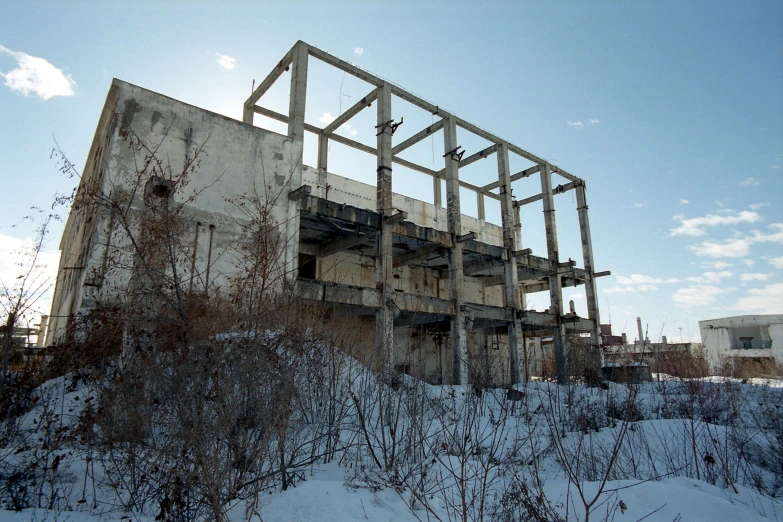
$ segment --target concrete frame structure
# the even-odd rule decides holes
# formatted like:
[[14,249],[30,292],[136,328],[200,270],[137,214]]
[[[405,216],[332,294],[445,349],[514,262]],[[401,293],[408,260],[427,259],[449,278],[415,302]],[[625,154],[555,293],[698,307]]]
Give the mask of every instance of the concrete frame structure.
[[[450,334],[454,383],[465,383],[467,378],[466,303],[462,290],[465,273],[465,251],[486,252],[489,245],[475,244],[475,234],[461,234],[460,187],[474,191],[478,197],[479,220],[484,220],[484,196],[501,201],[503,244],[491,258],[503,267],[503,276],[499,280],[474,269],[470,275],[487,277],[485,284],[503,284],[505,309],[502,320],[508,329],[511,383],[524,380],[520,357],[521,331],[552,327],[558,380],[564,382],[568,374],[564,344],[568,319],[563,306],[562,287],[586,284],[588,320],[573,321],[571,331],[589,331],[592,345],[598,349],[600,342],[600,321],[595,282],[596,278],[610,272],[595,273],[584,180],[486,131],[399,87],[304,42],[299,40],[244,103],[243,121],[252,125],[256,113],[288,124],[288,135],[301,148],[305,130],[318,136],[318,185],[315,197],[324,197],[327,184],[328,144],[331,140],[377,156],[377,219],[380,229],[377,235],[377,283],[381,303],[376,316],[376,347],[391,368],[394,317],[390,287],[395,255],[393,246],[392,165],[396,163],[432,177],[436,208],[441,206],[441,178],[446,180],[448,235],[440,245],[433,243],[416,247],[424,260],[434,245],[448,248],[448,276],[451,295]],[[375,88],[323,129],[304,123],[308,59],[314,58],[365,81]],[[584,265],[582,270],[575,268],[573,262],[561,263],[559,258],[554,196],[570,190],[576,190]],[[544,259],[531,256],[529,250],[521,250],[513,229],[519,221],[518,207],[543,200],[548,257]],[[396,146],[391,145],[396,124],[392,114],[392,94],[430,113],[439,120]],[[444,131],[444,169],[435,171],[400,158],[399,153],[440,129]],[[373,102],[377,102],[377,149],[372,148],[336,134],[336,130]],[[261,97],[290,66],[292,72],[288,116],[257,105]],[[476,187],[459,179],[459,169],[494,154],[498,157],[498,181]],[[524,310],[524,294],[546,288],[550,291],[550,312],[537,318]],[[541,193],[519,201],[511,200],[511,182],[536,174],[540,175]],[[492,145],[463,159],[457,139],[457,127],[490,141]],[[509,151],[535,163],[534,167],[512,174],[509,169]],[[519,281],[520,268],[546,274],[547,283]],[[551,173],[559,174],[567,183],[552,187]],[[413,263],[412,250],[404,255]],[[349,240],[345,245],[346,250],[353,246]]]
[[[239,193],[260,177],[280,192],[272,212],[285,238],[281,262],[288,284],[305,299],[322,302],[348,313],[374,319],[375,352],[382,360],[380,367],[385,374],[401,369],[403,344],[413,345],[417,328],[426,328],[448,342],[449,360],[436,355],[440,375],[430,379],[424,369],[420,376],[437,382],[467,383],[470,345],[482,334],[485,348],[503,345],[509,364],[495,380],[507,384],[525,380],[527,337],[553,337],[558,380],[567,380],[566,334],[589,334],[592,346],[600,353],[600,320],[594,279],[610,272],[595,273],[584,180],[358,67],[299,40],[245,101],[241,123],[116,80],[109,93],[82,179],[105,179],[111,170],[127,170],[130,159],[116,138],[118,118],[135,117],[149,140],[182,134],[186,139],[161,146],[170,157],[184,157],[199,134],[209,136],[212,147],[205,169],[233,174],[195,181],[227,197]],[[65,320],[99,302],[104,283],[100,268],[113,247],[108,216],[80,216],[73,210],[61,241],[62,256],[47,344],[63,336]],[[373,86],[368,94],[323,128],[305,123],[309,59],[317,59]],[[215,208],[215,197],[186,210],[194,228],[191,279],[206,271],[205,291],[224,280],[231,269],[212,248],[230,250],[230,222],[237,219]],[[575,189],[585,268],[577,268],[575,261],[560,262],[554,196]],[[327,171],[330,140],[377,157],[375,189]],[[537,257],[522,246],[519,208],[542,200],[548,257]],[[433,178],[434,205],[393,193],[393,165],[399,165]],[[398,125],[391,105],[395,96],[431,114],[437,121],[397,144],[392,137]],[[400,152],[442,130],[444,167],[438,172],[399,157]],[[334,133],[373,102],[378,110],[375,148]],[[291,73],[288,115],[258,105],[262,96],[287,70]],[[497,179],[480,187],[460,179],[459,169],[494,155],[497,159]],[[562,294],[563,287],[586,285],[587,319],[565,311]],[[542,192],[517,201],[512,197],[511,183],[538,174]],[[465,157],[458,139],[458,129],[489,141],[491,145]],[[539,313],[525,309],[525,294],[549,290],[550,310]],[[305,166],[302,161],[305,132],[318,136],[317,169]],[[478,220],[460,213],[460,190],[474,191],[478,201]],[[287,124],[286,137],[253,125],[256,114]],[[502,226],[485,222],[484,197],[500,202]],[[509,169],[509,154],[515,154],[535,165],[513,174]],[[302,273],[308,263],[317,266],[312,274]],[[444,214],[441,180],[447,185]],[[566,180],[553,188],[553,174]],[[169,121],[164,135],[159,128],[163,120]]]

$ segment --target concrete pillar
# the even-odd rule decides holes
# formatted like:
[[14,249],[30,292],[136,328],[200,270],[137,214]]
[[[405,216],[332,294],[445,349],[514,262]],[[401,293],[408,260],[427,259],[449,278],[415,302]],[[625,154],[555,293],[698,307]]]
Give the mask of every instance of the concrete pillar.
[[[294,50],[291,77],[289,109],[288,136],[292,142],[290,151],[291,157],[291,171],[287,184],[288,194],[302,186],[303,148],[305,108],[308,64],[308,46],[302,42],[298,42]],[[285,280],[292,285],[296,282],[298,263],[300,216],[300,201],[287,199],[288,203],[288,213],[286,223],[286,235],[284,259],[285,263]]]
[[[457,237],[462,234],[458,169],[459,161],[447,154],[444,158],[447,198],[447,216],[448,230],[454,242],[449,254],[449,266],[450,296],[453,303],[455,314],[451,322],[450,338],[452,355],[453,384],[466,384],[468,379],[467,368],[466,316],[463,310],[464,301],[462,294],[464,276],[463,271],[463,244],[456,241]],[[444,152],[448,153],[458,147],[455,118],[449,117],[444,125]]]
[[561,278],[559,272],[559,258],[557,232],[551,177],[551,169],[549,164],[542,164],[540,171],[546,237],[548,254],[548,258],[554,269],[549,273],[550,301],[550,310],[555,316],[556,324],[553,330],[553,334],[557,381],[562,384],[567,382],[569,378],[564,344],[565,340],[565,329],[562,321],[563,307]]
[[328,148],[329,140],[327,136],[319,135],[318,140],[317,177],[317,196],[321,198],[327,199],[328,193],[327,187],[328,153]]
[[520,362],[520,343],[522,339],[521,327],[517,315],[520,305],[518,289],[518,277],[516,259],[513,254],[517,247],[515,239],[515,211],[511,194],[511,186],[509,166],[508,149],[505,144],[500,144],[497,149],[498,175],[500,188],[503,241],[506,252],[506,260],[504,264],[504,305],[512,311],[513,321],[509,324],[508,336],[510,359],[509,363],[511,384],[524,382],[524,369]]
[[[376,260],[376,286],[379,291],[381,302],[376,317],[376,354],[381,360],[380,368],[384,379],[390,378],[393,367],[393,324],[394,320],[393,307],[393,258],[392,225],[388,224],[388,218],[393,214],[392,191],[392,126],[378,127],[377,144],[377,168],[376,209],[383,217],[382,228],[378,237],[378,250]],[[391,89],[389,84],[385,83],[379,89],[377,113],[378,125],[383,125],[392,120]]]
[[599,353],[602,367],[604,363],[603,354],[600,348],[600,318],[597,297],[597,291],[594,277],[595,271],[587,203],[584,183],[576,187],[577,208],[580,230],[583,254],[584,269],[588,277],[585,287],[588,318],[593,322],[593,326],[591,330],[591,345]]

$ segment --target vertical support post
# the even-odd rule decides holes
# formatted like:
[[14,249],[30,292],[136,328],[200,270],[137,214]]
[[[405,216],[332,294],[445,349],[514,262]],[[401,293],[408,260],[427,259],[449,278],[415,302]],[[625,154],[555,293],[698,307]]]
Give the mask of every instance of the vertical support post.
[[[456,241],[456,237],[462,234],[458,169],[459,161],[447,154],[444,158],[447,198],[447,215],[448,231],[454,240],[453,245],[449,252],[449,265],[450,297],[454,305],[454,315],[451,322],[450,340],[452,353],[452,378],[453,384],[466,384],[468,379],[467,370],[467,360],[466,315],[463,310],[464,301],[462,294],[464,278],[463,267],[463,244]],[[452,117],[448,117],[444,126],[444,152],[448,153],[458,146],[457,141],[456,120]]]
[[[289,193],[299,188],[302,184],[303,152],[304,125],[308,62],[308,45],[300,41],[296,45],[293,56],[290,91],[289,111],[288,136],[291,140],[291,172],[286,184]],[[285,226],[286,239],[284,259],[285,263],[285,280],[291,285],[295,284],[297,275],[299,244],[300,212],[300,201],[284,198],[288,205],[287,218]]]
[[477,194],[477,215],[479,220],[483,222],[486,220],[486,215],[485,206],[484,195],[480,190]]
[[508,327],[508,339],[510,359],[510,376],[511,384],[516,384],[524,381],[524,370],[520,362],[520,343],[522,336],[520,323],[517,317],[520,306],[517,289],[518,285],[518,277],[516,259],[512,253],[516,250],[515,231],[515,211],[511,195],[511,186],[509,166],[508,146],[503,142],[497,147],[498,178],[500,185],[501,210],[503,237],[503,244],[506,251],[506,260],[504,264],[504,305],[512,310],[512,321]]
[[442,198],[441,179],[437,176],[433,176],[433,189],[435,212],[435,221],[438,222],[442,211]]
[[603,366],[603,354],[600,347],[600,318],[597,297],[597,291],[594,276],[595,272],[590,229],[584,182],[583,182],[576,187],[576,191],[577,207],[582,246],[584,266],[585,271],[588,277],[585,286],[588,317],[593,323],[591,331],[591,347],[598,352],[601,366]]
[[326,199],[328,194],[327,186],[328,150],[329,138],[321,133],[318,137],[317,177],[317,197]]
[[[378,127],[377,144],[377,166],[376,209],[383,217],[382,227],[378,240],[378,254],[376,260],[376,285],[380,294],[381,302],[376,317],[376,355],[381,358],[381,373],[384,379],[390,379],[393,368],[393,322],[394,324],[392,279],[393,261],[392,226],[387,222],[393,211],[392,192],[392,133],[391,126]],[[392,120],[391,87],[385,82],[379,89],[377,113],[378,126]]]
[[245,105],[243,108],[243,122],[252,126],[254,122],[254,107]]
[[543,199],[543,207],[548,256],[553,268],[548,277],[550,293],[550,311],[554,314],[556,323],[553,334],[557,380],[561,384],[567,383],[569,377],[564,347],[565,337],[565,330],[562,320],[563,309],[562,296],[562,283],[558,268],[559,259],[556,220],[551,178],[551,166],[546,163],[541,166],[540,175]]

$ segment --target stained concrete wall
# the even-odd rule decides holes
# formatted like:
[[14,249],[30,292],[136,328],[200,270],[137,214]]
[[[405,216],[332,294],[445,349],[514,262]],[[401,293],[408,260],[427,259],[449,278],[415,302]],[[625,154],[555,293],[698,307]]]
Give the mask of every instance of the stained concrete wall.
[[[783,314],[771,314],[769,315],[746,315],[706,320],[699,323],[705,357],[713,371],[719,370],[727,363],[729,358],[772,358],[779,368],[783,368]],[[740,337],[753,338],[750,342],[752,347],[748,349],[743,347],[743,342]]]
[[[287,218],[289,181],[296,163],[302,160],[292,155],[291,140],[284,136],[225,117],[115,79],[104,111],[106,124],[98,127],[93,148],[84,171],[82,189],[90,181],[97,182],[106,196],[136,190],[130,201],[132,214],[144,208],[144,181],[136,183],[138,170],[153,149],[164,167],[179,173],[200,146],[206,151],[189,175],[187,185],[176,189],[172,198],[174,202],[184,205],[185,236],[181,241],[191,247],[190,255],[186,255],[181,268],[183,277],[193,277],[195,285],[226,288],[228,277],[237,270],[232,250],[241,231],[240,223],[247,219],[237,206],[239,197],[256,194],[272,208],[272,216],[279,223]],[[71,211],[61,245],[62,254],[47,343],[51,344],[64,337],[68,315],[91,308],[97,302],[122,292],[129,283],[130,271],[115,271],[111,274],[102,273],[110,256],[113,264],[133,265],[133,253],[128,238],[109,217],[108,212],[98,209],[88,213],[83,209]],[[132,140],[121,132],[125,124],[136,136]],[[193,249],[196,255],[196,270],[189,274]],[[206,280],[208,259],[210,278]]]

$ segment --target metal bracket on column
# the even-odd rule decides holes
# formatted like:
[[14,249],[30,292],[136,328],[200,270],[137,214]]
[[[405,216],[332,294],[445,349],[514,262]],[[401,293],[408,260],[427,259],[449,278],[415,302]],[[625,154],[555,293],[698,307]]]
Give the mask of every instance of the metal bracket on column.
[[393,119],[383,123],[375,126],[376,129],[380,128],[380,131],[375,135],[377,136],[385,132],[387,128],[390,128],[392,136],[396,132],[397,128],[404,123],[404,117],[402,117],[399,123],[395,123]]
[[450,156],[452,160],[461,161],[463,156],[464,156],[465,150],[458,152],[462,147],[463,146],[457,146],[456,148],[444,154],[443,157]]

